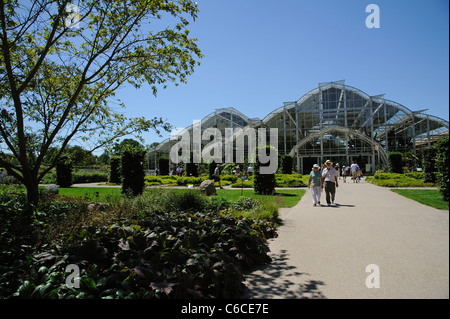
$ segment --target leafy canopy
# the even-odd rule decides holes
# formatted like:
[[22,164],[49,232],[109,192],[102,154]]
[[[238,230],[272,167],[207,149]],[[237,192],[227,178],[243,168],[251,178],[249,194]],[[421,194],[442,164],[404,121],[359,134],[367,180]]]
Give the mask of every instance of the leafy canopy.
[[[202,55],[188,29],[189,21],[197,18],[198,6],[191,0],[165,1],[161,0],[79,1],[58,1],[40,0],[28,2],[24,1],[4,0],[0,4],[0,151],[8,150],[20,164],[15,164],[0,156],[0,164],[24,183],[32,174],[36,175],[49,147],[57,147],[61,152],[54,157],[55,163],[71,139],[79,139],[91,145],[91,150],[97,149],[121,137],[132,133],[137,134],[153,129],[159,133],[161,129],[169,130],[170,125],[161,118],[146,119],[142,117],[130,118],[121,113],[119,107],[124,107],[123,103],[112,103],[116,90],[124,85],[130,85],[139,88],[147,82],[156,96],[158,87],[186,82]],[[37,177],[39,181],[47,171],[42,171]]]

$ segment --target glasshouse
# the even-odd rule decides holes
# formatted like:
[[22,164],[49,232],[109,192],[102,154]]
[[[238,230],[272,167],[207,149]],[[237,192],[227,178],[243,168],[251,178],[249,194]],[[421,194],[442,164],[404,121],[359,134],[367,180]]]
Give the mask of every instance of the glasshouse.
[[[303,95],[299,100],[285,103],[262,119],[248,117],[234,108],[217,109],[206,117],[199,123],[202,131],[211,128],[217,128],[225,137],[226,129],[251,128],[258,132],[266,132],[267,136],[271,128],[278,130],[278,151],[280,155],[289,154],[294,158],[294,165],[299,173],[309,172],[314,163],[322,163],[329,158],[335,163],[347,164],[354,160],[358,160],[360,165],[369,173],[373,173],[378,167],[387,165],[387,153],[393,151],[406,152],[411,151],[415,153],[418,149],[429,146],[440,138],[449,135],[449,121],[427,114],[425,109],[414,111],[396,102],[385,99],[384,95],[371,96],[356,88],[348,85],[343,81],[319,83],[318,87]],[[177,142],[177,138],[172,137],[164,141],[148,154],[151,165],[155,168],[158,157],[169,156],[170,150]],[[192,137],[194,130],[192,125],[185,129]],[[202,145],[208,144],[210,140],[201,140]],[[222,162],[226,162],[224,152],[222,152]],[[248,148],[244,147],[247,156]],[[267,130],[257,130],[263,128]]]

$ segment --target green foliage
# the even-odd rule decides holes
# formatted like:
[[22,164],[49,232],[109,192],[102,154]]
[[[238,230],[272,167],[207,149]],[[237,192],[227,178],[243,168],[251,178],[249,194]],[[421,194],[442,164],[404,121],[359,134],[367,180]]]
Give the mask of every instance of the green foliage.
[[403,157],[402,153],[398,152],[390,152],[388,155],[388,164],[389,172],[392,173],[403,173]]
[[198,177],[198,165],[195,163],[186,163],[186,167],[185,172],[186,170],[186,176],[190,177],[190,176],[194,177]]
[[72,175],[72,181],[74,184],[81,183],[94,183],[99,182],[97,183],[103,182],[107,182],[108,180],[108,175],[107,173],[97,172],[88,173],[84,172],[74,172]]
[[47,172],[39,170],[45,159],[52,161],[53,156],[46,157],[51,145],[59,144],[65,147],[73,139],[79,138],[84,142],[90,141],[93,149],[130,134],[139,135],[150,130],[160,133],[160,129],[169,131],[171,126],[162,119],[127,118],[110,103],[117,90],[125,84],[138,88],[145,84],[149,85],[155,95],[160,87],[165,88],[169,82],[178,85],[186,82],[203,56],[197,45],[197,39],[191,37],[188,24],[197,18],[198,6],[193,0],[176,1],[116,1],[84,1],[79,3],[82,23],[76,28],[67,27],[64,22],[70,20],[69,14],[66,10],[67,1],[60,2],[49,1],[27,6],[17,1],[8,1],[2,4],[3,44],[0,48],[0,73],[4,76],[0,82],[0,94],[2,101],[0,128],[2,143],[20,162],[20,166],[2,160],[2,165],[17,171],[28,190],[28,201],[35,203],[38,183]]
[[[8,227],[15,225],[16,221],[13,217],[22,202],[19,197],[10,208],[5,209],[5,204],[0,205],[2,221],[10,223],[2,223],[0,235],[3,247],[0,262],[3,272],[0,278],[0,298],[63,299],[103,298],[107,299],[182,298],[239,298],[243,289],[243,271],[270,261],[267,254],[266,239],[276,235],[272,223],[251,218],[236,217],[221,210],[230,206],[226,200],[207,203],[210,199],[191,191],[178,194],[173,190],[152,189],[141,196],[125,199],[123,207],[128,213],[120,218],[114,206],[105,212],[98,211],[90,214],[79,214],[78,202],[61,203],[50,200],[40,207],[36,226],[59,234],[59,240],[39,246],[23,245],[28,241],[23,238],[20,242]],[[166,207],[166,211],[152,210],[153,200],[169,203],[173,201],[195,207],[195,202],[202,201],[199,210],[181,211]],[[73,263],[80,267],[80,288],[75,289],[66,286],[67,273],[66,266]],[[11,201],[14,196],[23,196],[23,192],[0,193],[0,198]],[[242,199],[242,204],[255,208],[255,200]],[[102,215],[106,218],[96,223]]]
[[89,166],[95,164],[96,162],[95,156],[90,152],[82,148],[81,146],[76,145],[71,147],[67,147],[64,153],[65,154],[71,159],[73,163],[76,163],[76,165],[83,166]]
[[436,181],[436,155],[437,149],[434,147],[430,147],[422,150],[422,166],[424,174],[424,182],[431,183],[435,183]]
[[228,181],[232,183],[234,183],[241,179],[238,176],[234,175],[221,175],[221,181]]
[[[190,185],[199,186],[204,180],[209,179],[205,176],[198,177],[188,176],[183,176],[171,175],[169,176],[145,176],[145,184],[148,186],[155,185],[178,186],[185,186]],[[230,184],[237,181],[238,177],[234,175],[222,175],[221,180],[223,185]]]
[[145,185],[144,180],[144,170],[143,165],[144,161],[145,151],[139,149],[129,148],[123,152],[121,164],[122,176],[123,176],[122,191],[125,194],[130,193],[135,196],[143,193]]
[[176,182],[178,186],[183,186],[192,185],[197,186],[201,184],[205,179],[206,178],[198,177],[189,176],[191,177],[184,176],[180,177],[177,176]]
[[376,173],[373,177],[374,179],[379,180],[399,179],[409,178],[418,180],[422,180],[424,175],[424,172],[418,172],[401,174],[397,173],[388,173],[376,172]]
[[[261,174],[261,168],[262,164],[259,160],[259,155],[256,159],[256,162],[254,166],[253,185],[256,193],[262,195],[272,195],[275,191],[276,182],[275,178],[275,174]],[[274,148],[268,145],[265,146],[259,147],[256,148],[256,152],[259,152],[260,148],[264,148],[268,153],[271,148],[273,152]],[[278,152],[276,150],[274,156],[278,156]]]
[[384,173],[378,172],[372,177],[367,177],[366,181],[374,184],[378,186],[387,187],[428,187],[436,185],[432,183],[425,183],[423,180],[424,172],[418,172],[402,174],[396,173]]
[[61,187],[68,187],[72,185],[72,163],[70,159],[66,156],[61,156],[56,166],[56,174],[57,184]]
[[414,200],[423,204],[436,208],[436,209],[449,210],[449,205],[448,201],[444,201],[441,194],[439,190],[423,189],[392,189],[392,191],[406,197]]
[[240,197],[237,201],[233,202],[230,206],[231,209],[236,210],[242,211],[243,210],[250,210],[256,207],[261,205],[261,202],[253,198],[249,197]]
[[118,156],[112,156],[110,160],[110,173],[109,182],[112,183],[119,184],[122,182],[121,167],[121,158]]
[[281,156],[280,164],[281,166],[281,170],[282,174],[291,174],[293,169],[293,157],[289,155],[285,155]]
[[303,176],[299,174],[275,174],[276,186],[279,187],[307,187],[307,184],[306,184]]
[[253,181],[239,181],[237,182],[232,184],[231,187],[234,188],[253,188],[254,185]]
[[444,201],[449,201],[449,182],[450,184],[449,175],[449,168],[450,164],[449,153],[449,137],[444,137],[437,142],[435,148],[436,146],[436,164],[437,172],[436,176],[438,185],[443,197]]
[[[251,191],[247,197],[238,197],[239,191],[223,191],[225,195],[234,197],[205,197],[197,190],[181,190],[157,188],[147,189],[141,196],[127,197],[89,212],[82,200],[61,196],[47,196],[43,198],[34,216],[33,226],[39,236],[33,239],[20,222],[21,212],[24,208],[25,191],[22,187],[0,186],[0,240],[2,247],[0,254],[0,298],[63,299],[103,298],[107,299],[184,298],[240,298],[243,289],[244,271],[271,261],[267,254],[266,240],[276,236],[275,223],[277,219],[281,196],[260,196]],[[66,286],[66,280],[69,274],[66,268],[70,263],[80,266],[80,288],[76,289]]]
[[198,164],[194,163],[193,160],[194,160],[193,156],[193,152],[191,149],[190,154],[190,161],[185,164],[185,168],[186,176],[191,177],[198,177]]
[[166,157],[160,157],[158,160],[159,175],[166,176],[164,175],[169,175],[170,171],[169,162],[170,164],[170,159]]
[[182,192],[175,197],[175,204],[178,210],[185,211],[203,211],[207,205],[205,197],[201,193],[198,189],[189,189]]
[[206,211],[219,213],[223,211],[227,211],[230,207],[232,204],[232,202],[223,197],[219,196],[210,196],[207,198]]

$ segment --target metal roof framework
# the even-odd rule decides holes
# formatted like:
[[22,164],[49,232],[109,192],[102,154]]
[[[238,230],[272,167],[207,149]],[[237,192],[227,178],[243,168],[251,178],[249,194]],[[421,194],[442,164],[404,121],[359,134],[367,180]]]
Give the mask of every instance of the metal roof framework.
[[[250,118],[234,108],[221,108],[206,116],[201,122],[202,130],[211,127],[216,127],[224,134],[225,128],[248,127],[278,128],[278,145],[279,153],[286,154],[307,156],[307,154],[298,154],[309,141],[319,138],[320,142],[321,157],[325,156],[326,150],[324,135],[327,141],[334,138],[345,144],[349,141],[340,141],[350,136],[355,137],[372,147],[372,152],[377,154],[378,160],[387,165],[387,159],[386,154],[390,151],[398,151],[403,152],[429,146],[438,139],[449,134],[449,122],[441,118],[424,113],[427,110],[413,111],[399,103],[386,99],[383,94],[372,96],[354,87],[347,85],[342,81],[319,83],[318,87],[308,92],[296,101],[283,103],[282,107],[277,108],[261,120],[257,118]],[[160,154],[168,154],[171,147],[177,140],[166,139],[153,151]],[[338,155],[355,156],[358,154],[351,154],[352,148],[346,147],[346,149],[340,149]],[[192,125],[185,128],[192,133]]]

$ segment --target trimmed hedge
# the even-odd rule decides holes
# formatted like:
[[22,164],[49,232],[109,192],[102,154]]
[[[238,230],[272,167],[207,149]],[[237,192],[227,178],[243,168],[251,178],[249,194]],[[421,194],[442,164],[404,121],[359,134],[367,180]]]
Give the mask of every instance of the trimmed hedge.
[[403,173],[403,157],[402,153],[398,152],[390,152],[388,155],[388,164],[389,172],[392,173]]
[[436,176],[439,189],[443,196],[444,201],[449,201],[449,182],[450,184],[449,175],[449,167],[450,163],[449,156],[449,137],[445,137],[441,139],[436,143],[436,164],[437,172]]
[[423,180],[424,172],[418,172],[402,174],[394,173],[384,173],[378,172],[372,177],[367,177],[366,181],[378,186],[387,187],[432,187],[436,185],[432,183],[425,183]]
[[72,174],[72,181],[74,184],[81,183],[86,183],[107,182],[108,180],[108,174],[106,173],[92,173],[76,172]]
[[170,171],[170,169],[169,165],[170,159],[166,157],[161,157],[158,159],[159,175],[169,175]]
[[121,164],[122,174],[123,178],[122,189],[122,193],[126,194],[130,193],[135,196],[142,194],[145,186],[144,177],[145,175],[143,166],[145,153],[143,150],[129,148],[123,152]]
[[61,187],[70,187],[72,184],[72,163],[69,157],[67,156],[62,156],[59,160],[56,165],[56,178],[57,184]]
[[283,155],[280,160],[281,170],[282,174],[291,174],[293,169],[293,157],[289,155]]
[[[261,174],[260,172],[261,166],[263,166],[259,160],[259,157],[256,157],[256,162],[254,165],[254,171],[253,180],[254,190],[257,194],[264,195],[271,195],[275,193],[276,180],[275,179],[275,174]],[[258,152],[261,148],[265,148],[266,154],[267,152],[276,151],[274,156],[278,157],[278,151],[273,147],[269,145],[257,147],[255,151]]]
[[437,151],[435,147],[429,147],[431,148],[426,148],[422,150],[422,155],[423,157],[422,162],[422,166],[424,174],[423,179],[424,177],[424,182],[435,183],[436,181],[436,153]]
[[110,173],[109,182],[112,183],[119,184],[122,182],[121,169],[121,158],[118,156],[113,156],[110,161]]

